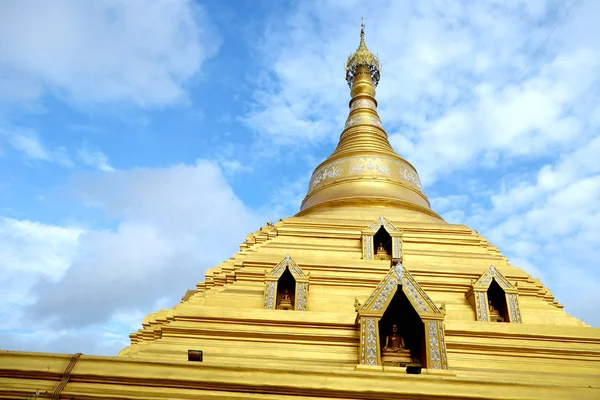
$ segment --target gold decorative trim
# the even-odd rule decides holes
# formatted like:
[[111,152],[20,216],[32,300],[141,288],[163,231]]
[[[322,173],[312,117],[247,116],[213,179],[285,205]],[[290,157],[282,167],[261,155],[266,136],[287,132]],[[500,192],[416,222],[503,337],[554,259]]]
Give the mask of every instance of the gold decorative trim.
[[300,283],[297,282],[296,285],[296,310],[301,311],[306,311],[306,304],[308,292],[308,282]]
[[516,291],[515,286],[510,283],[492,264],[487,271],[482,274],[480,278],[473,284],[473,287],[480,288],[484,288],[487,290],[493,279],[497,280],[496,281],[502,289],[512,291]]
[[399,233],[400,231],[384,217],[380,216],[377,220],[372,223],[366,230],[365,228],[365,232],[369,232],[375,234],[382,225],[384,228],[389,234],[394,233]]
[[369,260],[373,259],[373,255],[374,251],[373,246],[373,235],[367,235],[363,234],[362,236],[363,252],[363,259],[365,259]]
[[350,157],[342,158],[318,167],[313,173],[309,183],[307,197],[319,186],[324,183],[338,178],[361,174],[377,175],[402,180],[422,193],[422,185],[416,171],[408,164],[400,160],[387,157],[371,156],[366,157]]
[[275,307],[275,299],[274,299],[277,283],[276,281],[270,281],[265,283],[264,305],[265,310],[266,309],[274,309]]
[[509,314],[510,322],[517,323],[522,323],[520,311],[519,307],[517,294],[512,293],[510,294],[506,294],[508,302],[509,310]]
[[276,265],[268,274],[268,276],[275,277],[279,278],[283,273],[287,267],[295,278],[305,278],[307,277],[304,273],[298,266],[291,258],[288,253],[285,258]]
[[360,319],[361,331],[361,341],[360,352],[361,356],[360,363],[366,365],[380,365],[379,344],[379,333],[378,324],[379,318],[366,317]]
[[382,123],[378,116],[373,115],[369,114],[358,114],[349,116],[345,124],[344,129],[346,129],[352,126],[359,125],[373,125],[378,127],[382,127]]
[[352,102],[350,109],[351,111],[360,108],[365,108],[373,110],[376,110],[376,105],[374,100],[362,98],[363,99],[358,99]]
[[402,265],[398,260],[392,260],[392,267],[381,281],[361,308],[364,311],[380,311],[386,308],[396,292],[399,284],[402,286],[402,290],[409,300],[414,309],[421,315],[426,314],[442,314],[439,309],[420,286],[413,277]]
[[489,322],[488,307],[487,293],[479,291],[475,293],[476,311],[477,319],[478,321]]
[[392,250],[393,254],[392,257],[395,258],[402,258],[402,244],[399,237],[395,236],[393,237],[392,238],[393,242],[392,243]]
[[428,359],[428,368],[435,369],[448,369],[447,361],[443,325],[442,321],[434,320],[426,320],[427,327],[428,347],[427,353]]

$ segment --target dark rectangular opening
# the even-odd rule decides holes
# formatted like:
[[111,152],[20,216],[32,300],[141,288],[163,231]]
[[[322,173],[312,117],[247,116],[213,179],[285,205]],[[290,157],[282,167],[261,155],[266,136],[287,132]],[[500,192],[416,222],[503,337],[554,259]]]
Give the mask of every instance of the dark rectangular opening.
[[407,365],[406,372],[408,374],[420,374],[421,372],[422,367],[419,365],[409,365],[408,367]]
[[188,361],[201,362],[203,361],[203,354],[202,350],[188,350]]

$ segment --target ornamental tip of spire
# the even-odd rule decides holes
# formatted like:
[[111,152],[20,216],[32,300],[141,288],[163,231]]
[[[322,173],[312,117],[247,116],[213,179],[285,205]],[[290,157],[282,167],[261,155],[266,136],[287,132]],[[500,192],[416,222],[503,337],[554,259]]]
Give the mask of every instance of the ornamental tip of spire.
[[367,47],[364,38],[365,34],[364,29],[365,29],[364,18],[361,24],[360,42],[356,51],[352,54],[349,57],[346,64],[346,80],[351,88],[358,68],[362,66],[367,67],[372,78],[374,87],[378,85],[381,67],[378,57],[373,54]]
[[364,27],[365,29],[364,17],[363,20],[361,23],[361,31],[360,35],[361,39],[360,38],[360,43],[359,48],[360,46],[364,46],[366,47],[364,43]]

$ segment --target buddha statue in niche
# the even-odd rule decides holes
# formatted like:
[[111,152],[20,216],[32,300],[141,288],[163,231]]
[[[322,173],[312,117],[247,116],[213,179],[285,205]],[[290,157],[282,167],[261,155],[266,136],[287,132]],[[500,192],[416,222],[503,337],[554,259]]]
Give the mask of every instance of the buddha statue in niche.
[[291,294],[290,294],[288,289],[284,289],[279,295],[279,298],[278,305],[277,309],[284,310],[293,310],[293,304]]
[[499,311],[492,305],[492,301],[490,299],[488,302],[488,306],[490,318],[491,323],[492,322],[504,322],[504,318],[500,315]]
[[382,243],[380,242],[375,254],[375,258],[378,259],[383,260],[390,259],[390,257],[388,254],[386,249],[384,248]]
[[383,365],[396,366],[403,367],[407,364],[413,363],[413,359],[410,350],[405,347],[404,340],[402,336],[398,332],[398,324],[392,324],[391,333],[386,336],[385,343],[382,352],[382,361]]

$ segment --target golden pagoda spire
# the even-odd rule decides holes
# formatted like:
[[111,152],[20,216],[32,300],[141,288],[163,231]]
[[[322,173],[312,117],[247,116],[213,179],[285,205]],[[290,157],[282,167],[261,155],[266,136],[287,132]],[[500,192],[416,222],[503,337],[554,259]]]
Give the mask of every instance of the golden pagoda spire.
[[379,81],[381,66],[378,57],[373,54],[367,47],[364,39],[365,33],[364,29],[365,27],[364,18],[361,24],[360,42],[356,51],[348,57],[346,64],[346,79],[350,87],[352,87],[354,77],[358,72],[360,67],[364,67],[365,70],[368,70],[372,78],[373,84],[376,87]]
[[[429,202],[422,190],[420,179],[414,167],[395,152],[389,142],[377,111],[377,102],[375,98],[375,88],[379,82],[381,67],[379,60],[367,47],[365,41],[364,21],[361,25],[360,43],[356,51],[350,55],[346,63],[346,78],[351,90],[350,110],[337,147],[333,153],[315,169],[311,178],[307,194],[302,204],[299,215],[318,212],[334,213],[341,208],[358,207],[363,215],[368,208],[390,207],[399,210],[409,210],[439,218],[430,208]],[[381,210],[376,210],[376,216],[380,215]]]

